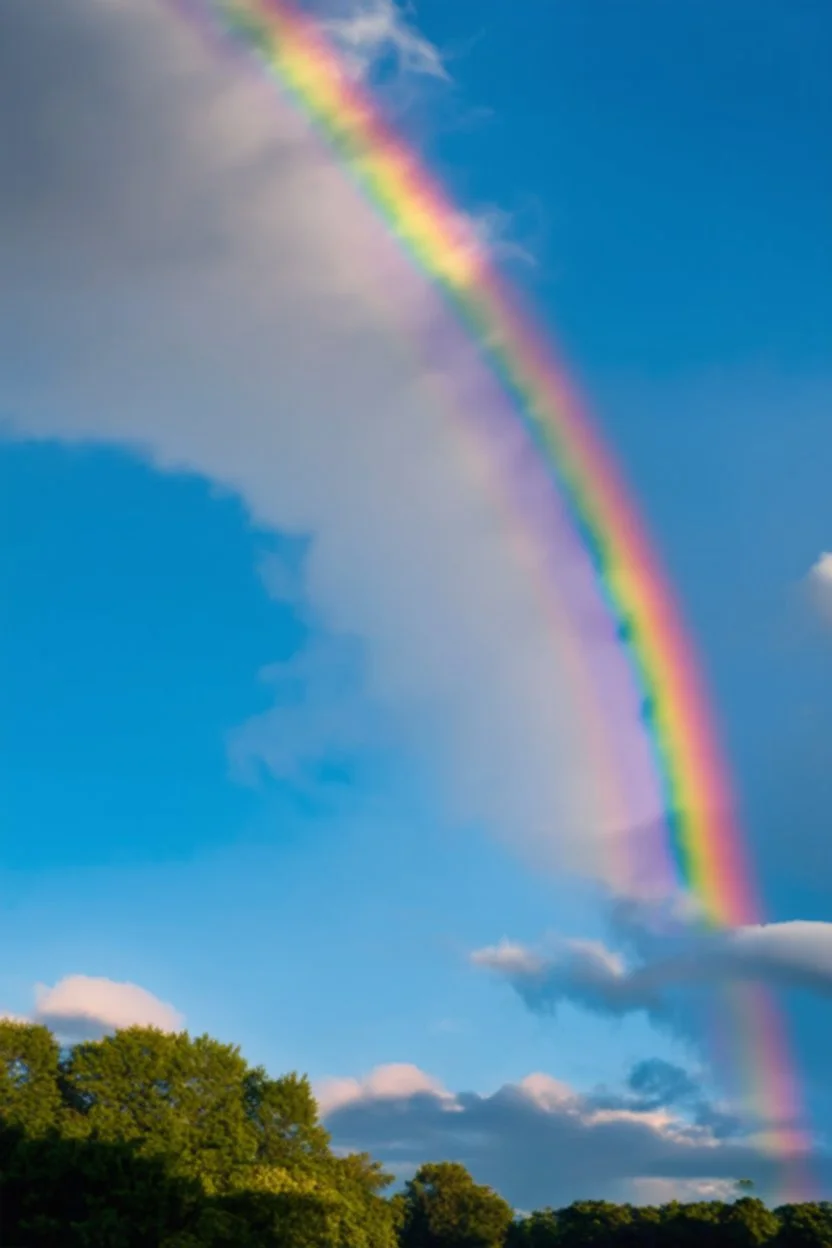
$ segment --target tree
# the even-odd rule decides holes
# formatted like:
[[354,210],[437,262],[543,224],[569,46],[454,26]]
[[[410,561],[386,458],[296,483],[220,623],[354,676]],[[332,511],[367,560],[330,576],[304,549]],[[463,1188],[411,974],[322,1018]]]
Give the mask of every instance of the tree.
[[61,1094],[59,1084],[59,1045],[47,1027],[0,1019],[0,1117],[5,1123],[23,1125],[28,1133],[39,1135],[56,1126],[61,1110]]
[[174,1175],[166,1158],[141,1156],[135,1144],[115,1143],[61,1137],[57,1132],[28,1137],[19,1126],[0,1129],[0,1210],[2,1214],[2,1243],[29,1248],[141,1248],[160,1243],[168,1233],[184,1231],[197,1215],[205,1194],[198,1183]]
[[661,1224],[662,1232],[658,1242],[677,1248],[693,1248],[701,1244],[707,1244],[709,1248],[715,1248],[723,1242],[720,1221],[724,1205],[719,1202],[713,1201],[684,1204],[674,1201],[662,1207],[661,1214]]
[[251,1129],[256,1161],[260,1165],[299,1166],[309,1170],[327,1162],[330,1157],[330,1137],[319,1121],[318,1110],[308,1079],[293,1073],[278,1079],[269,1079],[262,1066],[246,1072],[243,1081],[243,1097],[246,1122]]
[[729,1205],[724,1205],[721,1223],[725,1233],[721,1242],[736,1248],[751,1248],[772,1242],[779,1231],[779,1220],[760,1199],[744,1197]]
[[26,1245],[93,1245],[97,1248],[143,1248],[150,1244],[187,1248],[395,1248],[396,1209],[381,1194],[392,1179],[368,1155],[335,1156],[307,1079],[293,1074],[270,1080],[262,1069],[250,1069],[236,1048],[210,1039],[135,1027],[98,1041],[79,1044],[61,1060],[58,1045],[46,1029],[8,1023],[0,1032],[0,1105],[4,1127],[0,1132],[0,1196],[4,1236]]
[[507,1231],[506,1248],[555,1248],[561,1241],[560,1236],[561,1224],[559,1216],[551,1207],[535,1211],[526,1217],[514,1220]]
[[780,1207],[775,1211],[780,1223],[780,1227],[776,1242],[777,1248],[832,1248],[832,1209],[826,1202],[795,1205],[791,1204]]
[[564,1245],[604,1245],[619,1242],[625,1229],[629,1230],[633,1221],[633,1211],[631,1206],[614,1204],[603,1201],[582,1201],[574,1203],[558,1215],[558,1223],[560,1231],[560,1243]]
[[62,1064],[62,1077],[68,1113],[67,1131],[76,1138],[92,1137],[108,1143],[134,1142],[143,1156],[161,1155],[174,1160],[177,1172],[200,1181],[207,1192],[224,1192],[233,1189],[238,1170],[250,1164],[256,1153],[255,1132],[247,1117],[243,1094],[247,1067],[237,1049],[205,1037],[190,1038],[187,1034],[170,1035],[151,1028],[132,1027],[98,1041],[77,1045]]
[[422,1165],[405,1188],[403,1225],[401,1232],[402,1248],[501,1248],[513,1219],[512,1208],[489,1187],[476,1184],[466,1168],[459,1163],[443,1162]]

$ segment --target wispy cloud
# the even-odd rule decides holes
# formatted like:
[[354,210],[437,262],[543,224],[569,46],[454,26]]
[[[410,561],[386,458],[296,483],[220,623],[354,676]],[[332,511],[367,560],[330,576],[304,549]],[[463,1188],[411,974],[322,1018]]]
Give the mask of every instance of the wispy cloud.
[[323,18],[321,25],[342,54],[345,62],[356,77],[367,78],[381,59],[391,55],[401,71],[448,81],[449,76],[440,50],[417,29],[412,20],[412,9],[398,4],[393,0],[359,0],[340,15]]
[[230,762],[236,779],[254,784],[262,773],[309,791],[316,790],[322,773],[352,772],[360,759],[392,743],[391,733],[385,731],[385,715],[367,696],[363,680],[364,662],[362,647],[346,638],[316,637],[288,661],[272,664],[261,672],[261,680],[273,690],[274,705],[229,733]]

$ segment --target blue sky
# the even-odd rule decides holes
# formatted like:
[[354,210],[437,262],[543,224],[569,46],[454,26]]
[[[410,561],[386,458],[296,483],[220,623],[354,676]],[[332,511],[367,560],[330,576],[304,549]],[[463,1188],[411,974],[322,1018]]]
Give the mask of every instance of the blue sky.
[[[136,984],[271,1067],[355,1079],[389,1063],[411,1063],[455,1092],[486,1096],[541,1071],[587,1098],[600,1083],[621,1090],[634,1063],[655,1057],[694,1068],[708,1098],[723,1094],[696,1029],[588,1002],[571,980],[553,1017],[524,1008],[522,975],[489,976],[469,964],[470,952],[506,938],[531,949],[547,935],[609,942],[609,917],[592,883],[577,883],[566,828],[576,756],[554,710],[557,671],[532,672],[538,637],[525,615],[526,591],[460,469],[435,462],[431,431],[441,427],[402,344],[385,329],[390,272],[402,306],[430,310],[429,296],[389,256],[380,231],[268,87],[217,61],[168,12],[71,0],[54,31],[22,0],[11,0],[16,63],[0,62],[1,217],[0,374],[3,610],[0,614],[4,836],[0,1008],[28,1015],[35,984],[54,986],[70,974]],[[825,835],[831,806],[832,638],[806,577],[832,539],[828,481],[832,444],[832,184],[825,155],[832,111],[826,64],[832,17],[826,4],[633,0],[628,6],[423,0],[410,19],[380,0],[365,52],[370,79],[466,210],[500,222],[508,269],[550,325],[632,482],[704,658],[770,920],[832,922]],[[818,1131],[829,1129],[825,928],[807,954],[814,990],[787,999]],[[661,1168],[642,1174],[613,1158],[606,1179],[576,1173],[563,1190],[527,1189],[510,1168],[511,1124],[477,1170],[517,1200],[667,1193]],[[738,1152],[716,1169],[668,1161],[678,1191],[731,1177]],[[194,75],[195,105],[181,88],[180,66]],[[553,803],[544,849],[536,832]],[[353,1088],[353,1110],[376,1094]],[[39,64],[51,95],[39,103]]]
[[[25,1010],[33,980],[57,978],[71,969],[148,983],[204,1026],[235,1039],[245,1037],[261,1060],[308,1065],[317,1076],[396,1059],[417,1060],[452,1082],[513,1079],[549,1059],[553,1036],[535,1020],[513,1020],[507,1028],[508,1052],[471,1053],[471,1036],[508,1019],[492,1016],[493,994],[464,964],[468,949],[488,942],[496,927],[528,940],[552,923],[553,882],[536,879],[476,830],[438,823],[435,803],[395,759],[375,766],[359,792],[234,782],[226,744],[231,729],[266,706],[256,671],[296,650],[309,627],[283,604],[270,601],[256,570],[264,549],[274,554],[281,544],[254,531],[238,504],[193,478],[160,476],[118,451],[11,442],[3,446],[4,494],[11,532],[22,536],[5,552],[4,689],[17,714],[4,725],[7,815],[17,832],[4,859],[11,897],[8,939],[28,920],[25,964],[5,972],[7,1007]],[[616,1074],[637,1059],[641,1026],[609,1043],[597,1025],[595,1039]],[[589,1063],[575,1051],[565,1059],[577,1080],[597,1080],[598,1051]],[[557,900],[559,923],[587,922],[580,908],[563,895]],[[326,1022],[334,1011],[341,1022],[334,1036]],[[222,1009],[212,1000],[222,982]]]

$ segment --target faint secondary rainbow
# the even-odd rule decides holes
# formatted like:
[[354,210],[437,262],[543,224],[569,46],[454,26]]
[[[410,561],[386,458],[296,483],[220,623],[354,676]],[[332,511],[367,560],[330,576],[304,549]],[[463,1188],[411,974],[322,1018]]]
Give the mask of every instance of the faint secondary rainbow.
[[[512,402],[513,418],[559,492],[573,526],[593,564],[600,592],[613,621],[638,689],[661,792],[668,839],[680,882],[697,898],[709,924],[715,927],[757,923],[761,917],[733,808],[729,783],[701,680],[671,592],[618,471],[545,341],[518,305],[464,218],[410,149],[392,132],[367,94],[349,76],[318,25],[287,0],[190,0],[189,8],[205,13],[259,58],[317,128],[419,269],[438,287],[487,360]],[[742,991],[743,1052],[753,1080],[753,1100],[762,1118],[775,1125],[774,1149],[785,1157],[803,1150],[803,1142],[794,1124],[802,1118],[793,1065],[774,1000],[760,988]]]

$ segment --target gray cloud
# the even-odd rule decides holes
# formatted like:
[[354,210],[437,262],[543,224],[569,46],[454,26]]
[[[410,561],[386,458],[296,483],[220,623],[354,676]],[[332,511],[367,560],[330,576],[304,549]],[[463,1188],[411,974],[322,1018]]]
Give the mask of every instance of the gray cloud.
[[507,980],[530,1009],[540,1012],[552,1012],[561,1002],[570,1001],[601,1013],[622,1014],[639,1009],[654,1010],[659,1007],[660,999],[655,989],[628,969],[622,959],[599,942],[563,940],[544,957],[507,941],[475,951],[470,955],[473,965],[493,971]]
[[[161,469],[194,471],[242,497],[258,526],[310,538],[302,583],[311,619],[331,633],[359,639],[364,647],[364,692],[423,767],[439,774],[452,818],[477,819],[539,862],[594,872],[611,857],[592,838],[619,834],[595,784],[569,674],[538,596],[538,581],[517,558],[512,534],[493,507],[482,464],[453,433],[461,406],[480,412],[499,402],[462,335],[345,178],[269,83],[234,58],[222,62],[155,0],[63,0],[59,7],[34,0],[4,0],[0,63],[0,285],[6,314],[0,323],[0,407],[10,436],[96,440],[130,446]],[[283,722],[278,710],[241,736],[260,762],[282,766],[295,721]],[[587,572],[554,528],[550,553],[581,603]],[[634,703],[632,732],[622,731],[621,774],[645,775],[640,732]],[[606,690],[616,690],[617,655],[599,641],[597,670]],[[657,795],[632,794],[634,820],[655,817]]]
[[621,1015],[642,1009],[656,1019],[673,1013],[673,994],[680,988],[730,981],[761,981],[781,987],[802,988],[824,996],[832,995],[832,923],[795,921],[740,928],[710,935],[677,926],[675,932],[658,936],[642,932],[640,940],[631,925],[629,930],[639,946],[640,959],[632,964],[600,943],[571,940],[556,941],[547,953],[538,953],[507,941],[471,953],[472,964],[495,972],[509,982],[527,1006],[536,1012],[550,1012],[567,1000],[599,1013]]
[[585,1198],[646,1200],[651,1183],[663,1183],[664,1199],[691,1193],[696,1183],[728,1184],[747,1174],[765,1191],[776,1181],[777,1163],[749,1139],[723,1139],[709,1127],[668,1111],[620,1107],[603,1107],[545,1075],[533,1075],[516,1085],[506,1085],[490,1095],[471,1093],[451,1094],[414,1068],[386,1079],[383,1068],[364,1081],[338,1081],[338,1093],[328,1103],[324,1089],[325,1121],[337,1145],[370,1150],[403,1175],[425,1159],[445,1158],[466,1163],[479,1181],[495,1185],[516,1207],[528,1209]]

